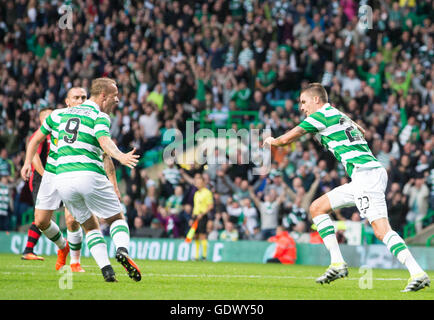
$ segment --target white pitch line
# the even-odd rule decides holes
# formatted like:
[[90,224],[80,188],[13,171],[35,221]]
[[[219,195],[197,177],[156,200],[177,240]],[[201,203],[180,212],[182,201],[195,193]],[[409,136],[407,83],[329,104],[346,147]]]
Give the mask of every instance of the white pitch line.
[[[208,274],[169,274],[147,273],[142,273],[142,277],[163,277],[186,278],[238,278],[261,279],[301,279],[312,280],[317,278],[315,277],[286,276],[260,275],[230,275]],[[403,281],[409,279],[399,278],[373,278],[374,281]],[[24,275],[30,273],[22,272],[18,273],[8,272],[0,272],[0,274],[10,275],[13,274],[18,275],[16,274]],[[92,275],[101,276],[101,274],[93,272],[85,272],[84,275]],[[343,280],[357,281],[361,278],[343,278]],[[122,273],[117,273],[116,276],[127,276],[126,274]],[[29,274],[33,275],[36,273],[33,272]]]
[[[142,276],[148,276],[153,277],[151,276],[172,277],[195,277],[199,278],[199,277],[222,278],[253,278],[262,279],[260,278],[267,279],[304,279],[309,280],[318,278],[316,277],[310,277],[288,276],[283,276],[261,275],[224,275],[202,274],[197,275],[193,274],[159,274],[152,273],[148,274],[142,274]],[[373,278],[373,280],[386,281],[393,280],[400,281],[409,279],[395,278]],[[342,278],[349,280],[360,280],[360,278]]]
[[24,265],[13,265],[10,267],[17,268],[30,268],[28,267],[35,268],[46,268],[46,266],[42,265],[38,265],[32,264],[31,266],[28,264]]

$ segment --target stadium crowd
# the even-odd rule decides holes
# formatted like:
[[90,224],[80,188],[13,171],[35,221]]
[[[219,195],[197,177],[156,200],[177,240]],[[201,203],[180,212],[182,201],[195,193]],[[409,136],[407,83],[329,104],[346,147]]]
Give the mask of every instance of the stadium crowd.
[[[33,204],[26,186],[19,176],[28,137],[39,127],[38,110],[44,106],[63,107],[66,92],[72,85],[89,89],[91,78],[109,76],[118,82],[120,103],[112,116],[111,134],[123,152],[136,146],[142,156],[168,145],[161,137],[168,130],[178,129],[185,134],[187,119],[199,119],[201,111],[207,114],[206,121],[225,128],[231,111],[255,111],[260,123],[252,123],[249,115],[241,119],[252,127],[271,129],[274,137],[282,134],[299,123],[303,118],[298,109],[298,93],[310,82],[319,82],[328,90],[330,102],[346,113],[366,130],[365,137],[371,149],[390,174],[387,197],[391,227],[401,234],[406,223],[418,221],[434,208],[434,137],[433,133],[434,89],[433,3],[429,1],[360,1],[372,8],[372,27],[365,30],[359,23],[358,2],[351,0],[330,1],[314,0],[271,1],[267,0],[138,1],[102,0],[65,1],[72,9],[72,30],[59,26],[61,1],[0,0],[0,190],[0,230],[16,229],[21,224],[21,214]],[[280,224],[295,237],[311,230],[308,206],[314,198],[349,180],[342,167],[309,136],[303,140],[273,152],[273,168],[269,173],[259,176],[252,175],[253,164],[205,165],[188,167],[169,162],[157,179],[150,179],[149,168],[122,169],[120,177],[126,186],[122,199],[132,236],[147,236],[152,229],[156,236],[181,238],[188,232],[196,188],[193,177],[200,174],[214,197],[214,207],[208,214],[208,238],[234,241],[240,239],[265,240],[274,235]],[[355,207],[334,212],[336,220],[361,220]],[[415,224],[418,231],[433,220]]]

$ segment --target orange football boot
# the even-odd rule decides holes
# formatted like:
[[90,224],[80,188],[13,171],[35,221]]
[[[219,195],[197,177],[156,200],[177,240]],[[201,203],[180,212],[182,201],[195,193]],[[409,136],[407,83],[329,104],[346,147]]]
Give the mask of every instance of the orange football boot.
[[85,272],[84,268],[83,270],[82,268],[80,264],[81,263],[73,263],[75,264],[71,264],[70,267],[72,272]]
[[70,250],[68,241],[66,244],[65,248],[61,249],[58,250],[57,255],[57,262],[56,260],[55,270],[60,270],[66,263],[66,259],[68,255]]
[[116,253],[116,259],[125,269],[128,273],[129,277],[135,281],[140,281],[141,279],[141,274],[139,269],[135,262],[130,258],[126,252],[118,249]]
[[33,253],[26,253],[28,254],[23,254],[21,258],[23,260],[35,260],[44,261],[44,258],[42,256],[38,256]]

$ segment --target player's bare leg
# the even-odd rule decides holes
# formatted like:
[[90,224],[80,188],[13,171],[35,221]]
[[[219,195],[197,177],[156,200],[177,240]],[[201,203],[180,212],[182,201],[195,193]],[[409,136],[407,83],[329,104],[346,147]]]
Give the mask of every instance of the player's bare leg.
[[116,247],[116,258],[119,263],[123,266],[128,273],[129,277],[135,281],[141,281],[141,274],[139,269],[137,265],[133,260],[128,254],[129,242],[130,241],[129,228],[127,223],[122,212],[104,220],[110,225],[110,235]]
[[311,205],[309,210],[313,221],[327,249],[330,251],[331,263],[329,267],[323,275],[316,279],[316,282],[322,284],[327,283],[348,276],[348,270],[347,265],[344,260],[341,253],[337,240],[334,227],[332,221],[329,216],[329,214],[332,210],[328,195],[323,195],[314,201]]
[[59,249],[57,253],[57,259],[55,269],[58,270],[64,266],[69,252],[69,246],[67,242],[64,238],[58,226],[55,222],[51,220],[53,212],[53,210],[47,210],[35,209],[35,224],[41,231],[45,236],[56,244]]
[[83,235],[80,224],[79,224],[68,210],[69,209],[65,208],[65,218],[67,230],[67,237],[70,249],[70,267],[72,272],[86,272],[82,268],[80,264],[80,258],[83,239]]
[[85,232],[87,245],[92,255],[100,269],[106,282],[117,282],[114,271],[109,260],[106,243],[104,238],[100,230],[100,227],[97,218],[93,215],[82,224],[83,229]]
[[410,278],[406,287],[402,292],[417,291],[431,285],[430,284],[430,280],[428,276],[419,265],[414,258],[402,238],[394,231],[392,229],[387,218],[381,218],[371,222],[375,236],[384,243],[394,256],[404,265],[405,265],[410,273]]

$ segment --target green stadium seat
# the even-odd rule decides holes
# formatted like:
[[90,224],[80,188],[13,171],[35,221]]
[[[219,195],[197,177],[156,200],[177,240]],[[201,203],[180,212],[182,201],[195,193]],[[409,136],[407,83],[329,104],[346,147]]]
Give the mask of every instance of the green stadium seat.
[[159,150],[150,150],[146,151],[139,163],[139,167],[142,168],[146,168],[154,165],[155,164],[159,163],[162,155],[162,152]]
[[269,103],[272,107],[276,108],[277,107],[284,107],[285,105],[285,100],[270,100]]
[[[34,220],[34,210],[33,208],[29,208],[22,214],[21,219],[21,225],[26,225],[31,224]],[[54,211],[53,216],[55,221],[57,225],[60,225],[60,220],[64,213],[63,210],[61,211]]]
[[53,216],[55,219],[56,224],[60,227],[60,222],[61,218],[64,214],[64,211],[55,211],[53,214]]
[[34,212],[33,208],[28,208],[22,215],[21,220],[21,224],[24,225],[31,224],[34,220]]

